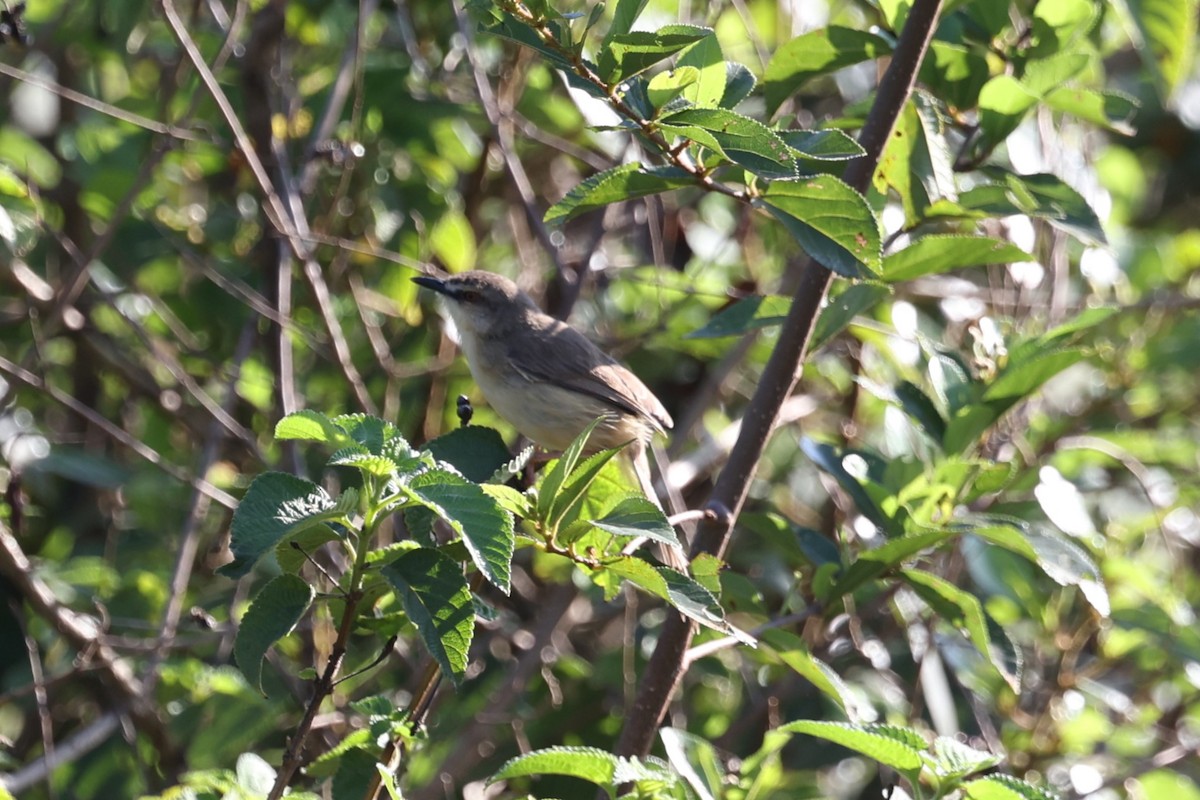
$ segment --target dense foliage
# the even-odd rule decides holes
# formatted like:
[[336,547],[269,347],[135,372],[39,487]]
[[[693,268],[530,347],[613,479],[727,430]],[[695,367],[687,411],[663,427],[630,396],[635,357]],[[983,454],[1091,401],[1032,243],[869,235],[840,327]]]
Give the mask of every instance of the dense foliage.
[[[919,798],[1200,797],[1200,584],[1192,573],[1200,558],[1200,322],[1200,68],[1195,64],[1198,0],[857,0],[841,3],[482,0],[445,3],[47,2],[0,11],[7,112],[0,127],[0,701],[0,793],[23,797],[483,797],[858,798],[896,792]],[[617,450],[587,455],[586,436],[550,459],[525,447],[479,396],[434,305],[408,279],[424,271],[502,271],[626,362],[662,399],[677,423],[659,460],[667,514],[636,492]],[[660,565],[644,542],[692,549],[687,574]]]

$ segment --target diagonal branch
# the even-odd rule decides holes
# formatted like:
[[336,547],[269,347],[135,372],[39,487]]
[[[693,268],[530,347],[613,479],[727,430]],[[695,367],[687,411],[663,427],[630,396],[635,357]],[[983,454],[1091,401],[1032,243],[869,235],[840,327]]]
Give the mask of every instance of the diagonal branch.
[[[811,334],[833,274],[809,257],[803,265],[792,306],[744,418],[743,428],[726,467],[715,484],[708,506],[719,513],[699,526],[692,553],[708,552],[719,556],[727,550],[735,523],[748,494],[749,486],[781,407],[799,379]],[[858,139],[867,154],[851,163],[844,176],[847,183],[861,193],[865,191],[896,121],[915,84],[916,76],[934,30],[942,0],[915,0],[889,66],[880,82],[875,101]],[[655,650],[646,667],[636,702],[628,715],[616,749],[621,756],[646,755],[670,699],[683,674],[695,626],[676,613],[671,615],[665,624]]]

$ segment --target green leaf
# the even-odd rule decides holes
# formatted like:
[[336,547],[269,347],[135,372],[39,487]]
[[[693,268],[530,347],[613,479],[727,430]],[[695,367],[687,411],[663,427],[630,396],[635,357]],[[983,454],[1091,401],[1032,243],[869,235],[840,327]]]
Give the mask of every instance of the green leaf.
[[479,486],[455,474],[442,470],[433,470],[417,477],[408,484],[407,491],[411,497],[446,521],[461,538],[474,563],[487,580],[506,594],[510,592],[511,563],[515,545],[515,538],[512,518],[499,503]]
[[306,582],[295,575],[285,574],[274,578],[259,591],[239,623],[234,646],[234,654],[236,662],[250,684],[262,692],[262,662],[269,647],[291,631],[307,609],[315,595],[313,588]]
[[971,519],[972,534],[1018,554],[1036,563],[1049,578],[1063,586],[1076,586],[1098,614],[1107,618],[1111,613],[1111,604],[1099,568],[1086,550],[1075,543],[1054,532],[1046,525],[1035,525],[1015,519],[988,517]]
[[766,68],[763,81],[768,113],[772,114],[808,80],[861,62],[890,54],[891,46],[883,38],[856,29],[832,26],[794,38],[776,50]]
[[656,109],[661,109],[673,100],[681,95],[686,87],[699,81],[700,71],[696,67],[688,66],[681,66],[674,69],[661,72],[654,76],[647,85],[647,94],[651,102]]
[[874,212],[861,195],[839,179],[828,174],[793,182],[772,182],[760,201],[782,223],[810,256],[829,269],[847,277],[868,277],[878,273],[881,266],[881,238],[879,224]]
[[728,782],[728,776],[713,745],[701,737],[670,727],[659,728],[659,734],[670,764],[698,796],[699,800],[714,800],[725,795],[723,788]]
[[992,238],[960,235],[930,235],[917,240],[907,247],[883,259],[882,278],[891,283],[915,279],[924,275],[939,274],[956,269],[994,264],[1003,264],[1034,261],[1034,257],[1009,242]]
[[855,318],[873,308],[890,295],[890,288],[874,283],[859,282],[849,287],[829,300],[817,320],[809,346],[809,352],[814,351],[829,341],[849,325]]
[[644,9],[649,0],[617,0],[612,22],[603,40],[601,48],[606,49],[614,37],[629,33],[632,29],[634,24]]
[[834,594],[839,596],[849,594],[867,582],[899,567],[903,562],[921,552],[937,545],[956,535],[955,531],[940,529],[933,529],[909,534],[888,541],[880,547],[862,553],[843,573],[834,588]]
[[980,128],[989,143],[998,143],[1004,141],[1022,122],[1027,112],[1035,106],[1039,97],[1014,76],[1002,74],[990,79],[981,89],[978,101]]
[[726,73],[725,86],[720,104],[722,108],[732,110],[750,95],[756,86],[757,80],[749,68],[740,63],[728,61],[725,63]]
[[1135,133],[1133,122],[1139,107],[1138,100],[1121,92],[1111,91],[1100,91],[1078,88],[1061,87],[1049,93],[1045,98],[1046,104],[1053,108],[1122,135],[1129,136]]
[[277,423],[274,433],[275,440],[297,440],[322,442],[338,447],[344,446],[349,440],[344,430],[335,424],[325,415],[312,410],[304,409],[286,416]]
[[803,733],[839,744],[904,773],[919,771],[923,764],[922,752],[926,749],[926,742],[917,732],[910,729],[878,724],[868,725],[802,720],[783,725],[779,730],[791,733]]
[[543,220],[549,225],[560,225],[581,214],[617,202],[697,185],[696,177],[677,167],[645,167],[635,162],[616,167],[593,175],[572,189],[546,212]]
[[554,518],[552,513],[558,500],[558,495],[578,462],[592,433],[602,420],[598,418],[590,423],[572,442],[564,451],[561,457],[553,463],[545,473],[538,490],[537,509],[539,519],[554,528],[550,521]]
[[468,653],[474,630],[474,607],[471,594],[459,563],[435,549],[419,548],[405,553],[382,569],[382,573],[395,589],[407,616],[416,628],[427,648],[446,676],[450,677],[456,686],[460,685],[468,662]]
[[383,419],[365,414],[358,413],[336,416],[332,422],[344,430],[351,439],[366,448],[369,453],[377,455],[390,455],[392,451],[384,451],[385,442],[392,448],[400,447],[404,450],[410,450],[394,425]]
[[901,381],[894,389],[896,402],[909,418],[913,420],[918,426],[931,440],[940,444],[945,434],[946,424],[932,401],[920,388],[908,381]]
[[246,575],[264,552],[272,548],[287,535],[346,516],[357,506],[357,495],[345,495],[335,502],[322,487],[293,475],[279,472],[266,472],[254,479],[233,515],[230,545],[234,560],[219,569],[220,574],[236,579]]
[[626,538],[644,537],[683,550],[678,537],[660,508],[645,497],[633,496],[621,501],[614,509],[601,519],[591,521],[591,524],[615,536]]
[[689,108],[663,117],[658,124],[663,133],[691,140],[721,155],[758,176],[768,179],[790,180],[797,177],[797,165],[790,149],[777,133],[756,120],[722,108]]
[[615,773],[622,759],[614,755],[596,748],[559,746],[531,752],[512,758],[487,780],[489,784],[518,777],[538,775],[559,775],[579,778],[605,788],[613,786]]
[[993,650],[986,617],[981,603],[978,598],[934,574],[918,570],[908,569],[900,573],[913,591],[940,617],[966,633],[972,643],[984,658],[989,661],[1014,692],[1019,692],[1020,688],[1016,676],[1006,671],[1002,656],[998,658]]
[[811,160],[829,162],[835,162],[851,160],[865,155],[865,151],[858,142],[843,132],[835,129],[826,130],[790,130],[777,132],[796,154]]
[[863,487],[862,479],[846,469],[847,458],[856,458],[867,466],[869,474],[881,475],[884,467],[882,459],[875,453],[863,450],[843,450],[814,440],[804,436],[801,440],[801,450],[807,456],[820,468],[835,478],[842,487],[851,497],[860,512],[883,531],[893,530],[892,521],[879,507]]
[[[275,548],[275,558],[281,570],[288,573],[297,574],[316,550],[331,541],[340,541],[340,537],[328,526],[320,525],[290,535],[279,541]],[[354,493],[355,489],[347,488],[345,493]]]
[[1132,18],[1144,46],[1136,48],[1154,73],[1160,97],[1167,102],[1172,100],[1176,91],[1186,80],[1195,57],[1197,37],[1197,26],[1200,19],[1200,0],[1124,0],[1123,4]]
[[1098,217],[1080,194],[1054,175],[1038,174],[1023,176],[997,171],[987,171],[995,177],[1000,178],[1002,182],[979,185],[962,194],[958,201],[963,207],[997,217],[1021,214],[1044,220],[1089,245],[1104,245],[1106,240]]
[[426,443],[424,447],[439,461],[448,463],[470,480],[477,483],[487,481],[512,458],[500,434],[494,429],[476,425],[470,425],[455,429]]
[[608,38],[599,55],[599,73],[607,84],[616,84],[641,72],[712,34],[712,29],[689,25],[674,24],[665,26],[654,32],[636,31],[614,35]]
[[853,720],[857,713],[853,693],[837,673],[831,667],[812,655],[803,639],[792,632],[780,629],[768,629],[761,634],[760,639],[780,661],[810,682],[815,687],[832,700]]
[[697,80],[684,87],[683,96],[697,108],[716,108],[720,105],[726,87],[727,71],[720,45],[714,32],[684,50],[676,64],[681,67],[692,67],[698,70]]
[[960,779],[968,775],[993,767],[1001,761],[1000,757],[989,752],[978,750],[947,736],[941,736],[934,740],[933,749],[936,758],[935,769],[941,779]]
[[571,473],[551,504],[549,515],[546,519],[551,528],[557,530],[561,525],[574,521],[581,509],[589,488],[612,459],[621,451],[617,448],[605,450],[588,457]]
[[1003,400],[1016,400],[1026,398],[1050,378],[1086,357],[1086,352],[1079,348],[1062,348],[1032,354],[1028,357],[1019,359],[1010,357],[1008,363],[986,390],[983,397],[984,401]]
[[965,795],[972,800],[1060,800],[1056,794],[1028,783],[1012,776],[997,774],[964,783],[961,788]]
[[656,571],[663,577],[667,588],[667,600],[677,611],[700,624],[731,636],[744,644],[755,645],[754,638],[728,623],[716,598],[709,590],[688,576],[668,567],[656,567]]
[[780,324],[784,321],[791,305],[791,299],[783,296],[762,296],[755,295],[743,298],[709,318],[708,322],[700,328],[685,335],[684,339],[699,339],[718,338],[741,335],[750,331]]
[[355,445],[338,451],[328,461],[329,466],[343,466],[355,468],[368,475],[385,478],[392,478],[396,476],[399,470],[398,464],[386,456],[369,454],[361,445]]

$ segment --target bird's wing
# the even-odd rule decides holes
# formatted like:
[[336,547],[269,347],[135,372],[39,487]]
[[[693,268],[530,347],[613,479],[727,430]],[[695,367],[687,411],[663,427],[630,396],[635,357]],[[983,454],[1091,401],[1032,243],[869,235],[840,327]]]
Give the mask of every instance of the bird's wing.
[[536,337],[524,338],[520,347],[509,346],[508,353],[511,364],[529,380],[563,386],[603,401],[621,410],[650,420],[661,430],[671,429],[673,421],[656,396],[630,371],[605,354],[581,333],[559,321],[547,317],[538,327]]

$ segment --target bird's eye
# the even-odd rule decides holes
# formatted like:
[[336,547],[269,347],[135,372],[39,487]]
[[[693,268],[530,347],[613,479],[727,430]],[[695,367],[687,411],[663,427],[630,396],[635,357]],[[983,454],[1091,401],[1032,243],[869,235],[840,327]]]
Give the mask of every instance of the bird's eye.
[[474,303],[478,301],[480,297],[479,292],[472,290],[463,290],[458,293],[457,298],[459,301],[467,303]]

